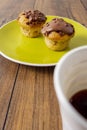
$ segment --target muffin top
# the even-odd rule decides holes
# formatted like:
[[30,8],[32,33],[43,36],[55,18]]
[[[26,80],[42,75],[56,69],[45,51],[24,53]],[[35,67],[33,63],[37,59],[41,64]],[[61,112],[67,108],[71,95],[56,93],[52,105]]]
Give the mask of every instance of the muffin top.
[[45,24],[45,25],[42,29],[42,33],[46,36],[47,36],[52,32],[58,32],[56,33],[60,34],[60,36],[64,36],[65,34],[70,35],[74,34],[74,30],[75,32],[73,25],[65,21],[61,18],[54,18],[54,20],[53,18],[51,22],[50,20],[50,22]]
[[44,23],[45,23],[46,19],[47,19],[45,15],[41,12],[38,10],[32,10],[28,11],[25,11],[20,14],[18,18],[19,21],[21,17],[24,17],[26,21],[27,26],[28,25],[32,25],[30,26],[39,24]]

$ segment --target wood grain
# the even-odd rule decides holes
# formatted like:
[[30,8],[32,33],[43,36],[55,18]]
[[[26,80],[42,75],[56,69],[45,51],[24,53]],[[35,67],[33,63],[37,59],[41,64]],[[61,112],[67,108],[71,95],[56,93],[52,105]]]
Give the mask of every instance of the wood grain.
[[[54,67],[35,67],[20,65],[7,60],[1,56],[0,57],[0,130],[62,130],[61,119],[58,102],[54,89],[53,81],[53,77]],[[47,15],[57,15],[65,17],[71,18],[87,26],[87,0],[35,0],[4,0],[0,5],[0,26],[13,19],[17,18],[19,13],[24,10],[31,9],[38,9]]]
[[8,60],[5,59],[0,56],[0,130],[2,130],[3,126],[3,125],[5,122],[5,121],[7,115],[8,109],[12,94],[12,92],[14,88],[16,77],[16,76],[18,69],[18,65],[8,61]]
[[[53,79],[51,75],[53,74],[53,68],[34,68],[30,67],[20,66],[20,71],[19,69],[18,77],[16,81],[14,92],[11,102],[10,108],[8,114],[7,121],[5,126],[5,130],[9,130],[9,129],[13,130],[17,129],[15,130],[41,130],[46,129],[44,130],[52,129],[52,130],[60,127],[59,120],[59,109],[58,105],[54,91],[53,84]],[[49,73],[46,72],[48,71]],[[55,117],[56,115],[56,119]]]

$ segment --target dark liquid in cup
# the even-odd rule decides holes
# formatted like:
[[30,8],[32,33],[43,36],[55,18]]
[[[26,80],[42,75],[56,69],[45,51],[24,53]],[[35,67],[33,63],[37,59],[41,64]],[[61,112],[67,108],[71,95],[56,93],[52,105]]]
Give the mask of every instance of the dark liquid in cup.
[[87,119],[87,90],[83,90],[78,92],[70,98],[70,103],[75,107],[77,111]]

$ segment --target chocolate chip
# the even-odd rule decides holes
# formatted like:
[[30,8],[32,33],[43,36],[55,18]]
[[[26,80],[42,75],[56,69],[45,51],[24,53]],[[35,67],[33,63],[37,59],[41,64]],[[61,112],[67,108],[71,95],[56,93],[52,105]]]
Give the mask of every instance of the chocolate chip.
[[24,11],[22,14],[23,15],[25,15]]
[[49,23],[47,23],[46,25],[48,28],[49,24]]
[[27,25],[29,25],[29,22],[26,22]]

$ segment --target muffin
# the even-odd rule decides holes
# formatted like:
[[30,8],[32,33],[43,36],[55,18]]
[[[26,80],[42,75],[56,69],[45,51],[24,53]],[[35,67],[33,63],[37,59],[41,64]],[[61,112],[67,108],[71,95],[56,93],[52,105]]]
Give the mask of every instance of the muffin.
[[73,25],[65,21],[61,18],[55,18],[53,19],[48,23],[45,24],[41,31],[43,35],[45,38],[45,42],[48,48],[52,49],[50,50],[61,51],[67,48],[69,44],[70,39],[74,36],[75,30]]
[[20,26],[22,32],[25,36],[32,37],[38,37],[40,35],[42,26],[43,26],[46,21],[47,18],[46,17],[44,14],[37,10],[33,10],[31,11],[25,11],[19,14],[19,15],[18,19],[17,19]]

